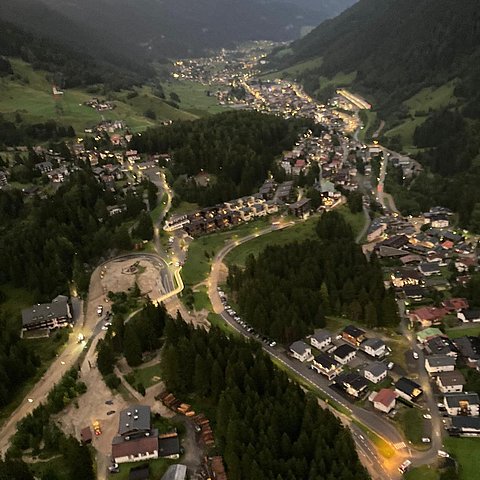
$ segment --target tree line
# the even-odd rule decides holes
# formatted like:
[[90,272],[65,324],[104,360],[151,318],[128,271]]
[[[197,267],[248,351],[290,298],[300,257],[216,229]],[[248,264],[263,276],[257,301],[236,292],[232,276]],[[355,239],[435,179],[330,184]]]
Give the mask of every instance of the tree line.
[[316,229],[317,239],[303,242],[295,242],[282,246],[269,246],[256,258],[250,254],[242,271],[237,265],[230,268],[227,283],[244,319],[260,332],[284,343],[289,343],[311,333],[315,328],[324,327],[326,316],[346,316],[369,327],[394,326],[399,320],[394,294],[384,288],[381,266],[375,254],[368,260],[356,243],[351,229],[340,214],[334,211],[325,213],[318,222]]
[[224,458],[229,478],[233,480],[290,480],[302,478],[313,480],[366,480],[368,476],[358,459],[352,439],[349,433],[329,411],[319,408],[317,400],[314,396],[305,394],[297,384],[291,382],[285,373],[277,369],[262,351],[260,344],[225,336],[218,328],[212,328],[209,332],[191,327],[179,319],[168,319],[165,328],[165,345],[162,356],[162,374],[168,388],[181,398],[190,399],[200,405],[214,405],[211,419],[215,433],[216,449]]

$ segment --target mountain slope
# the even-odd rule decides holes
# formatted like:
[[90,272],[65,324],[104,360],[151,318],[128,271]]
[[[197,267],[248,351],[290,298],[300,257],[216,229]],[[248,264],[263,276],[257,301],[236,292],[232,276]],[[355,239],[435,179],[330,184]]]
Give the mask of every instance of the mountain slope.
[[387,121],[387,136],[381,140],[396,149],[413,145],[419,152],[417,156],[427,170],[413,182],[404,184],[402,174],[389,176],[391,191],[403,192],[400,208],[406,213],[416,213],[434,204],[442,204],[458,212],[461,225],[480,233],[480,89],[480,13],[477,0],[362,0],[336,18],[325,22],[304,38],[295,42],[287,49],[275,52],[271,59],[274,67],[297,71],[293,65],[311,65],[308,69],[299,70],[297,77],[312,94],[320,95],[325,84],[335,85],[335,78],[341,78],[340,73],[353,73],[349,80],[352,88],[371,99],[379,117]]
[[477,0],[460,0],[453,2],[449,0],[362,0],[337,18],[325,22],[307,36],[291,45],[291,54],[283,57],[281,63],[291,65],[313,57],[323,57],[322,66],[313,73],[331,77],[340,72],[358,72],[354,84],[386,106],[393,101],[405,100],[425,86],[440,85],[453,78],[468,76],[473,61],[479,53],[480,39],[480,16]]

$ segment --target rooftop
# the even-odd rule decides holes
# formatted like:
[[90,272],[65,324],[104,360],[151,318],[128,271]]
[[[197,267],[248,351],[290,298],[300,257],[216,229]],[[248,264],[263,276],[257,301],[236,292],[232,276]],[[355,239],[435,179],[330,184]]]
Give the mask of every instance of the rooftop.
[[118,434],[122,436],[137,432],[148,432],[151,428],[151,412],[149,406],[135,405],[121,411],[120,414]]
[[397,397],[397,396],[396,392],[390,389],[381,389],[374,398],[373,401],[377,403],[380,403],[386,407],[388,407]]
[[439,373],[437,378],[443,386],[452,386],[465,385],[466,381],[463,375],[460,371],[455,370],[451,371],[443,372]]

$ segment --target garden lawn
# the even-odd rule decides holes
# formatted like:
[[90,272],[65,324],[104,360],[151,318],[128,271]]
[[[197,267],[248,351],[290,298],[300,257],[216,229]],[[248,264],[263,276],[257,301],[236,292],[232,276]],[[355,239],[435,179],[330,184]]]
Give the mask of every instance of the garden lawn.
[[479,439],[473,438],[457,438],[449,437],[445,439],[445,446],[447,451],[459,462],[460,468],[460,480],[471,480],[479,478],[480,466],[480,443]]

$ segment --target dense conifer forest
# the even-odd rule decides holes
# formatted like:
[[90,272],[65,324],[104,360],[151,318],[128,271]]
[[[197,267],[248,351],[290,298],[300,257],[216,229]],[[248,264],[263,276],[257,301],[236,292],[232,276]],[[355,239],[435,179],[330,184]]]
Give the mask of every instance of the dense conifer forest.
[[394,294],[384,289],[382,271],[376,256],[372,255],[369,261],[355,242],[352,231],[339,214],[333,211],[323,215],[316,228],[318,239],[300,243],[296,242],[283,246],[269,246],[256,258],[249,256],[244,270],[234,266],[230,270],[227,282],[245,320],[260,332],[284,343],[295,341],[312,332],[314,328],[324,327],[326,315],[340,316],[345,315],[370,327],[393,326],[399,321]]
[[[156,153],[171,153],[173,157],[173,165],[167,165],[176,179],[173,188],[180,198],[206,206],[229,200],[255,192],[269,173],[278,174],[274,159],[284,151],[292,148],[301,132],[313,126],[310,121],[303,119],[287,121],[279,117],[252,112],[227,112],[193,122],[177,122],[170,126],[149,129],[132,140],[131,146],[141,152]],[[199,186],[194,177],[202,172],[209,174],[212,178],[207,186]]]
[[202,329],[195,329],[183,322],[170,320],[165,327],[165,347],[163,355],[163,376],[169,389],[182,398],[192,398],[200,404],[215,405],[214,429],[218,451],[224,456],[229,480],[292,480],[296,479],[323,480],[365,480],[369,477],[358,460],[353,442],[349,433],[329,411],[320,409],[315,397],[304,393],[298,385],[290,381],[286,374],[276,368],[268,357],[262,352],[260,344],[226,337],[220,330],[213,328],[208,332]]

